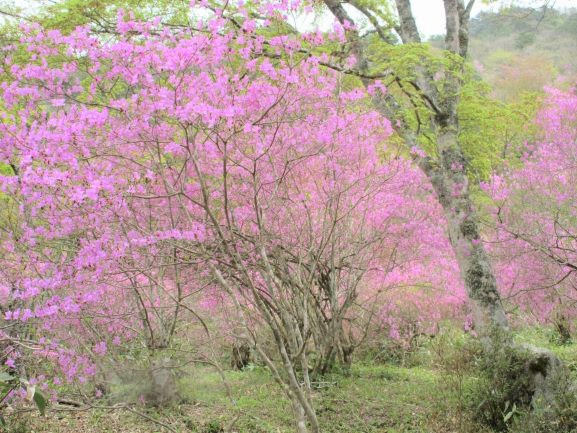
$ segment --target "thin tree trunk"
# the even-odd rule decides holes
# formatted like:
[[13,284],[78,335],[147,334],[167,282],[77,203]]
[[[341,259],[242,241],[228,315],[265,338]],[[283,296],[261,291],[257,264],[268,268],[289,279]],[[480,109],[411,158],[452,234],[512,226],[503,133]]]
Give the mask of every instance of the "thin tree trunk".
[[297,433],[308,433],[308,430],[306,420],[305,412],[302,406],[296,397],[292,401],[293,406],[293,410],[295,414],[296,425],[297,429]]

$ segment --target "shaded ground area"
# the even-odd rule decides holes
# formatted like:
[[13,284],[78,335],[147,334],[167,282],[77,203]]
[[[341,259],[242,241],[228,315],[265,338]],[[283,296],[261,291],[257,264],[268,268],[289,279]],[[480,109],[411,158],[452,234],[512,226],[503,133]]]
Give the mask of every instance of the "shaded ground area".
[[[316,385],[315,402],[321,424],[321,432],[328,433],[468,433],[488,431],[473,422],[466,411],[468,391],[478,378],[467,366],[470,361],[469,356],[454,337],[449,336],[444,340],[423,346],[405,360],[405,366],[365,361],[354,365],[350,372],[329,375]],[[252,366],[243,372],[231,371],[225,372],[230,392],[226,387],[218,373],[208,368],[195,368],[179,380],[179,391],[184,401],[168,409],[152,410],[136,405],[131,406],[139,415],[124,408],[99,408],[82,411],[52,407],[45,418],[41,418],[34,412],[23,414],[23,430],[12,429],[13,433],[31,431],[37,433],[117,433],[165,432],[170,431],[149,419],[155,419],[179,432],[212,433],[227,432],[250,433],[293,433],[290,406],[265,369]],[[518,340],[549,346],[564,360],[574,373],[577,369],[577,344],[559,346],[552,343],[540,332],[528,331],[518,336]],[[127,390],[119,389],[114,391],[121,394]]]
[[[442,378],[442,373],[420,367],[409,368],[385,365],[372,366],[356,365],[349,375],[332,375],[320,384],[315,398],[323,433],[360,432],[372,433],[381,432],[450,432],[442,427],[447,421],[439,405],[437,389]],[[257,368],[250,371],[238,372],[227,372],[227,378],[236,399],[234,403],[229,400],[219,375],[208,370],[198,370],[179,384],[185,402],[171,408],[160,411],[146,410],[141,407],[136,409],[148,416],[160,420],[180,432],[216,433],[226,430],[247,433],[292,432],[291,408],[265,370]],[[51,409],[44,420],[33,414],[32,431],[39,433],[69,432],[104,433],[121,432],[132,433],[169,431],[141,416],[124,409],[94,409],[87,411]]]

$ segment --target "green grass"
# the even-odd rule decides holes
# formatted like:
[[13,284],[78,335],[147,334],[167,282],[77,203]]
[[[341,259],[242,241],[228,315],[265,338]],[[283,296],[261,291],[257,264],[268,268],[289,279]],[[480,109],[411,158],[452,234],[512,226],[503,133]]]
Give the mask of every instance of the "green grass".
[[[385,365],[367,365],[357,364],[348,375],[334,374],[324,378],[324,388],[315,391],[314,400],[323,432],[329,433],[378,432],[426,432],[427,414],[433,402],[424,405],[424,397],[434,397],[439,378],[437,373],[423,368],[407,368]],[[219,413],[224,415],[205,415],[213,420],[219,420],[223,426],[230,422],[235,413],[241,415],[235,426],[239,432],[293,432],[292,415],[290,406],[266,370],[258,368],[247,372],[226,372],[227,379],[233,391],[234,403],[227,397],[220,376],[209,370],[198,372],[182,381],[180,385],[181,395],[200,406],[210,408],[214,414]]]
[[427,398],[432,396],[438,379],[436,373],[416,367],[410,368],[382,365],[356,365],[348,377],[336,378],[336,385],[328,389],[319,396],[317,405],[323,432],[333,433],[350,431],[368,433],[389,431],[426,432],[427,414],[432,403]]
[[[473,361],[475,355],[468,345],[469,337],[457,331],[429,340],[407,358],[412,361],[405,366],[359,360],[348,373],[331,374],[323,378],[323,387],[314,391],[314,404],[323,433],[480,433],[489,431],[473,423],[467,410],[469,391],[473,389],[478,380]],[[179,432],[218,433],[226,430],[239,433],[292,433],[294,429],[290,404],[265,368],[253,367],[244,371],[224,371],[228,388],[217,371],[207,366],[195,366],[180,377],[177,387],[183,402],[170,408],[153,410],[140,407],[140,411],[175,428]],[[49,411],[48,418],[39,423],[34,421],[34,432],[95,433],[120,431],[124,433],[165,432],[161,427],[133,413],[103,409],[78,413]],[[516,334],[516,341],[548,348],[553,351],[571,367],[577,363],[577,344],[560,346],[554,343],[548,330],[541,328],[528,328]],[[114,390],[116,395],[130,395],[130,386],[125,384]]]

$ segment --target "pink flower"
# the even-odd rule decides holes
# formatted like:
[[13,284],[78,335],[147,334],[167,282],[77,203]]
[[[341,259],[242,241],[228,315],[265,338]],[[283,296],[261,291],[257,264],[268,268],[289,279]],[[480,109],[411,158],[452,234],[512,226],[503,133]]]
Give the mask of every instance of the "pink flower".
[[94,353],[100,356],[104,356],[107,352],[107,347],[106,342],[103,341],[95,344],[93,349]]

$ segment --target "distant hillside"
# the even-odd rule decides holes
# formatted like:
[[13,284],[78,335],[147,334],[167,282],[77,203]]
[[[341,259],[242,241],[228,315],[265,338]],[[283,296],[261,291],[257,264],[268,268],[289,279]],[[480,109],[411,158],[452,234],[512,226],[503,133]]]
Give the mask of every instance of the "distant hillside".
[[[496,97],[506,100],[516,100],[525,91],[540,91],[545,85],[572,86],[577,83],[577,8],[562,11],[550,8],[542,9],[513,7],[494,12],[483,12],[472,19],[470,30],[471,36],[471,58],[482,76],[494,86]],[[443,37],[439,36],[431,39],[435,46]]]

